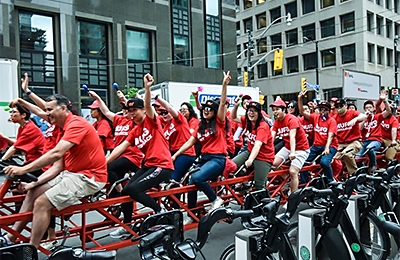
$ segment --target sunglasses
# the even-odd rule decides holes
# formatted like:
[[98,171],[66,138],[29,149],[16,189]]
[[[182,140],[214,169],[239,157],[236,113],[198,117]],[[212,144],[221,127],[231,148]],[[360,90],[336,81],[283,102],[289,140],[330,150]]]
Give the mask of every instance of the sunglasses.
[[204,111],[210,112],[211,110],[212,112],[212,108],[210,107],[204,107]]
[[180,109],[180,112],[184,112],[188,111],[188,109]]
[[287,108],[294,108],[294,106],[292,105],[288,105]]
[[162,116],[163,116],[167,115],[169,112],[167,110],[163,110],[158,113]]

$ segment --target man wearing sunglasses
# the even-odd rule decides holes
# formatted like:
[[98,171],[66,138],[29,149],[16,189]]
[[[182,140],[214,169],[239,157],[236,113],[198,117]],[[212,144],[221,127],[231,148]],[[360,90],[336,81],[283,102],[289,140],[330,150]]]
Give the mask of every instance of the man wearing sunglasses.
[[358,123],[363,121],[368,117],[360,112],[355,110],[348,110],[346,101],[343,99],[339,99],[335,101],[334,105],[338,112],[332,116],[337,121],[337,136],[339,145],[338,146],[338,151],[334,157],[334,159],[342,159],[346,165],[349,175],[353,174],[357,168],[355,160],[355,156],[361,148],[361,132]]

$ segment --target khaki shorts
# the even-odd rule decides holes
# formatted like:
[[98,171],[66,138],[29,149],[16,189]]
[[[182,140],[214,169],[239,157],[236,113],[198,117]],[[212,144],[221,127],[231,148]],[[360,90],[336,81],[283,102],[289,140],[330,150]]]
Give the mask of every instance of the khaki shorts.
[[84,174],[74,173],[66,171],[63,171],[57,176],[47,183],[52,187],[44,193],[46,196],[53,205],[59,210],[61,210],[78,202],[84,197],[95,194],[96,192],[100,190],[104,187],[106,183],[103,183],[94,181],[94,178],[90,179],[86,176]]
[[[301,150],[295,151],[296,157],[295,159],[291,161],[291,166],[294,166],[300,170],[303,166],[309,155],[310,151],[309,148],[308,150],[302,151]],[[276,155],[276,157],[283,158],[281,159],[286,160],[289,158],[290,150],[285,147],[283,147]]]

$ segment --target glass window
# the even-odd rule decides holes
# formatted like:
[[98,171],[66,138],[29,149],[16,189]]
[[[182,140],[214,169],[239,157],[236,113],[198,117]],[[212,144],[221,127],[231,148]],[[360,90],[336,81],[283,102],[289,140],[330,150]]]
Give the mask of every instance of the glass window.
[[380,35],[384,34],[383,33],[382,27],[383,25],[383,17],[377,15],[376,18],[377,19],[376,24],[376,33]]
[[277,48],[282,49],[282,40],[281,33],[277,33],[279,34],[272,35],[270,36],[271,44],[271,49],[273,49]]
[[[237,45],[237,56],[241,53],[242,49],[241,51],[241,45]],[[241,58],[240,56],[239,58]]]
[[[244,9],[247,9],[252,7],[252,2],[254,1],[250,0],[243,0],[244,5]],[[217,2],[216,0],[215,2]]]
[[334,0],[320,0],[321,2],[321,8],[324,8],[334,5]]
[[341,33],[345,33],[347,32],[354,31],[355,29],[354,12],[350,12],[352,13],[345,14],[340,16],[341,24]]
[[351,63],[356,61],[355,46],[355,44],[349,44],[351,45],[341,46],[341,48],[342,64],[344,64]]
[[240,22],[236,22],[236,36],[240,36],[241,34],[240,26]]
[[262,4],[266,2],[266,0],[257,0],[257,4],[260,5],[258,4]]
[[333,48],[331,49],[329,49],[321,51],[322,59],[322,67],[336,66],[336,60],[335,49]]
[[247,19],[244,19],[243,21],[245,30],[247,33],[247,30],[253,31],[252,17],[251,17]]
[[287,47],[295,45],[299,44],[298,43],[298,34],[297,29],[292,29],[294,30],[287,31],[286,34],[286,45]]
[[376,62],[374,61],[375,59],[375,45],[370,43],[368,43],[367,46],[368,57],[366,58],[368,58],[368,62],[372,63]]
[[382,1],[380,0],[376,0],[376,4],[381,5],[382,3]]
[[296,56],[292,57],[286,58],[287,67],[287,71],[288,75],[290,73],[294,73],[299,72],[298,60],[298,56]]
[[305,14],[310,13],[315,11],[315,0],[302,0],[302,6],[303,14]]
[[[271,9],[270,12],[270,19],[271,17],[270,23],[271,23],[275,20],[281,17],[282,16],[281,13],[281,7],[276,7],[278,8]],[[279,20],[274,23],[276,24],[281,22],[281,20],[280,20]]]
[[292,18],[294,18],[298,16],[297,13],[297,2],[296,1],[286,4],[285,5],[285,14],[290,13]]
[[142,88],[144,85],[143,79],[144,75],[151,72],[151,67],[150,63],[151,59],[151,55],[150,34],[147,32],[131,30],[127,29],[126,32],[127,57],[128,59],[128,76],[129,86],[132,87]]
[[323,38],[336,35],[335,34],[335,18],[331,18],[320,22],[321,28],[321,37]]
[[399,13],[399,3],[400,1],[398,0],[394,0],[394,10],[392,10],[396,13]]
[[54,18],[50,16],[21,11],[19,14],[19,27],[20,49],[20,63],[21,75],[28,73],[30,80],[30,86],[34,92],[43,98],[49,95],[55,93],[56,88],[55,84],[56,82],[55,55],[54,34],[53,30]]
[[306,25],[302,27],[303,35],[303,40],[304,42],[304,38],[305,36],[307,40],[308,38],[308,41],[311,41],[316,39],[315,34],[315,25],[313,22],[312,24]]
[[207,58],[207,68],[221,68],[221,52],[222,54],[221,45],[221,34],[220,10],[219,1],[209,0],[205,0],[206,9],[206,36]]
[[388,38],[392,38],[393,32],[393,22],[391,20],[387,19],[386,20],[386,37]]
[[392,66],[393,64],[393,50],[389,49],[387,49],[386,52],[386,65],[388,66]]
[[189,42],[190,36],[190,31],[189,8],[189,4],[187,0],[173,0],[172,9],[172,28],[173,36],[172,34],[173,48],[173,63],[176,64],[190,66],[191,64],[191,51]]
[[384,52],[384,47],[380,46],[377,46],[377,64],[383,65],[381,64],[383,64],[384,56],[383,58]]
[[308,70],[315,69],[316,67],[316,53],[314,52],[315,53],[304,54],[303,56],[304,70]]
[[267,52],[268,48],[267,50],[267,38],[262,38],[258,41],[257,46],[259,55],[260,53],[264,53]]
[[257,22],[257,29],[265,28],[266,26],[266,15],[267,14],[263,13],[261,14],[260,14],[256,16]]
[[272,75],[273,76],[277,76],[282,75],[282,71],[284,70],[280,70],[276,71],[272,68],[274,68],[274,61],[271,61]]
[[367,30],[371,32],[372,32],[374,24],[374,14],[370,12],[367,12]]
[[390,9],[388,10],[392,9],[392,0],[386,0],[385,3],[385,4],[386,9]]
[[263,78],[268,77],[268,70],[267,63],[264,63],[257,65],[258,73],[258,78]]
[[78,34],[80,50],[80,55],[84,55],[100,57],[105,58],[107,54],[106,45],[106,28],[104,24],[100,24],[89,22],[83,21],[79,21],[78,25],[79,31],[79,36]]

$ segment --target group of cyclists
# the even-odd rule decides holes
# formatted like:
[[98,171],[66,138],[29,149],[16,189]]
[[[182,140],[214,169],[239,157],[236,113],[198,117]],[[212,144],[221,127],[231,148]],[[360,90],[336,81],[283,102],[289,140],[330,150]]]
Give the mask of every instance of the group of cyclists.
[[[220,98],[200,104],[197,91],[192,92],[196,100],[196,106],[200,113],[199,117],[189,102],[183,102],[178,110],[160,96],[152,94],[150,90],[155,81],[150,74],[144,76],[145,99],[137,97],[128,99],[118,90],[117,95],[122,105],[120,113],[113,113],[95,91],[87,91],[94,101],[89,107],[96,122],[92,125],[77,114],[67,97],[56,93],[44,100],[28,89],[29,79],[26,73],[22,82],[22,89],[36,105],[19,98],[10,102],[10,120],[20,126],[15,140],[1,136],[10,146],[1,159],[6,161],[18,151],[23,151],[25,162],[23,166],[9,166],[4,169],[5,173],[12,176],[33,173],[38,177],[38,181],[20,184],[19,191],[28,193],[18,212],[33,211],[31,243],[38,248],[44,233],[48,231],[48,239],[54,239],[55,218],[51,216],[51,209],[61,210],[104,188],[107,182],[113,184],[129,172],[134,173],[125,186],[118,184],[109,197],[127,196],[158,213],[166,210],[147,194],[148,190],[170,180],[179,181],[195,162],[199,168],[190,177],[188,184],[193,184],[206,195],[211,204],[210,210],[220,207],[224,202],[209,184],[221,175],[231,159],[236,165],[254,169],[254,190],[265,189],[268,173],[273,169],[279,168],[285,161],[289,161],[290,192],[297,191],[299,184],[299,174],[305,162],[310,162],[320,155],[320,164],[328,180],[333,180],[332,162],[341,159],[345,164],[350,176],[357,168],[355,158],[368,154],[370,173],[376,168],[376,151],[381,145],[389,147],[386,152],[386,160],[393,160],[398,148],[399,111],[388,103],[386,91],[381,92],[378,100],[364,102],[364,113],[357,111],[355,104],[336,98],[316,104],[312,102],[302,104],[306,91],[299,92],[297,101],[286,102],[279,98],[268,106],[272,109],[272,118],[262,110],[261,104],[244,95],[233,101],[233,109],[228,111],[231,101],[226,98],[231,77],[229,72],[224,72]],[[30,119],[31,112],[47,121],[50,125],[43,135],[39,129]],[[122,203],[123,223],[132,223],[133,203]],[[190,191],[187,195],[188,209],[196,208],[198,191]],[[12,245],[17,238],[11,234],[2,234],[0,238],[0,245]],[[114,238],[121,238],[131,234],[121,226],[109,235]],[[26,226],[27,220],[14,223],[13,230],[19,232]],[[184,216],[184,225],[194,221],[188,214]],[[245,115],[238,115],[239,105],[245,109]],[[46,248],[54,244],[41,244]]]

